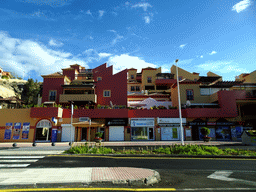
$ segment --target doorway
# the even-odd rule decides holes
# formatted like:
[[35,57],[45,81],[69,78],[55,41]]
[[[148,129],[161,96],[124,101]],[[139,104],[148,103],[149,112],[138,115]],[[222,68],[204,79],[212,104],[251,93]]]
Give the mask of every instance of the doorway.
[[50,121],[48,120],[42,120],[37,123],[36,128],[35,141],[48,142],[48,141],[50,142],[51,141],[52,129],[52,125]]
[[87,138],[87,128],[82,128],[82,131],[81,140],[85,140],[86,142]]
[[149,140],[153,140],[154,138],[154,128],[149,128]]

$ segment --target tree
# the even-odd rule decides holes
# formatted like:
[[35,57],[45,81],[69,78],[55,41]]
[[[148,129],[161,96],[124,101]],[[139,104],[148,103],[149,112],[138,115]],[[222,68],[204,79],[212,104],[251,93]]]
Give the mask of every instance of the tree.
[[28,79],[27,83],[24,85],[23,96],[22,100],[24,101],[26,105],[35,104],[37,104],[37,100],[36,99],[38,95],[40,92],[40,84],[36,79],[35,83],[33,79]]

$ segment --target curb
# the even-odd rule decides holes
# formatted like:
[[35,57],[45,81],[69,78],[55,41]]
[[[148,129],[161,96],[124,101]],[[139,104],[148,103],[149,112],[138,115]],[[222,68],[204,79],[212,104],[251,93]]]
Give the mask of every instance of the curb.
[[159,154],[57,154],[52,156],[68,156],[66,157],[72,156],[76,156],[101,157],[165,157],[182,158],[201,158],[199,159],[203,158],[207,159],[208,158],[217,158],[224,159],[228,158],[243,159],[256,159],[256,156],[234,156],[236,155],[231,156],[225,155],[226,156],[214,155],[177,155]]

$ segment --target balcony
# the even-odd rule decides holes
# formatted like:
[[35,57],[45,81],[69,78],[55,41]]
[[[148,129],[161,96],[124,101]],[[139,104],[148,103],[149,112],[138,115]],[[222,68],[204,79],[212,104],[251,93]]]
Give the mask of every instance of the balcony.
[[176,79],[156,79],[155,81],[156,85],[171,85],[175,83],[176,83]]
[[78,72],[83,73],[87,73],[87,74],[91,73],[92,75],[92,69],[82,69]]
[[62,103],[69,103],[71,101],[91,101],[95,103],[96,103],[96,94],[60,94],[59,102]]

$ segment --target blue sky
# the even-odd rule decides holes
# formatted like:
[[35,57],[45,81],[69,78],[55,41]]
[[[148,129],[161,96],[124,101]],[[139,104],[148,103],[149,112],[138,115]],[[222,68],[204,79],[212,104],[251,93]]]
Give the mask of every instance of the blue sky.
[[109,65],[113,65],[115,73],[126,68],[135,68],[139,69],[147,67],[162,67],[162,72],[170,72],[170,68],[178,58],[180,67],[190,72],[198,72],[202,76],[206,76],[207,72],[211,71],[219,75],[223,76],[223,80],[235,80],[235,76],[244,73],[250,73],[256,69],[256,19],[255,15],[256,6],[254,0],[160,0],[129,1],[116,0],[1,0],[0,9],[0,66],[5,71],[14,72],[25,79],[31,78],[43,81],[41,75],[53,73],[77,63],[88,68],[94,68],[106,62]]

